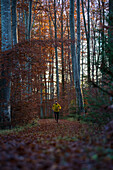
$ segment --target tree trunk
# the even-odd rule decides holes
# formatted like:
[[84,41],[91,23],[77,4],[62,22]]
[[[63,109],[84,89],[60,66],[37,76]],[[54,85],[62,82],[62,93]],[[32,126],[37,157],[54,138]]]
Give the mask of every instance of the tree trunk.
[[12,35],[13,45],[17,44],[17,17],[16,8],[17,0],[12,0]]
[[55,33],[55,49],[56,63],[56,76],[57,90],[57,97],[59,100],[59,80],[58,67],[58,59],[57,46],[57,30],[56,17],[56,0],[54,0],[54,15],[55,19],[54,23]]
[[[71,65],[70,52],[70,45],[68,45],[68,59],[69,67],[70,81],[70,87],[72,87],[72,76],[71,69]],[[68,41],[70,39],[69,34],[70,36],[69,26],[68,21],[69,23],[69,20],[67,16],[67,21],[68,35]]]
[[[98,79],[98,75],[99,67],[99,63],[101,52],[101,31],[99,29],[99,38],[98,42],[99,40],[98,44],[99,43],[98,47],[99,49],[98,56],[96,64],[96,82],[97,86],[99,82]],[[100,0],[98,0],[99,7],[100,19],[100,23],[101,21],[101,11],[100,4]]]
[[105,18],[104,5],[104,0],[102,0],[102,9],[103,13],[102,11],[103,16],[102,17],[103,19],[102,23],[103,21],[102,34],[102,56],[101,67],[102,69],[101,68],[102,74],[102,85],[103,85],[105,70],[105,40],[104,35],[105,37],[104,32]]
[[76,91],[76,97],[78,105],[79,111],[79,113],[83,111],[84,110],[83,107],[83,103],[81,91],[80,84],[79,70],[78,67],[78,59],[76,54],[75,41],[75,32],[74,17],[74,0],[70,0],[70,26],[71,42],[71,49],[72,61],[73,71],[74,83]]
[[62,41],[61,45],[61,49],[62,63],[62,93],[64,96],[64,56],[63,43],[63,2],[64,4],[63,0],[62,0],[62,4],[61,15],[61,43]]
[[85,30],[87,42],[87,71],[88,79],[88,83],[90,83],[90,18],[89,14],[90,8],[90,4],[89,0],[88,1],[88,29],[87,31],[86,22],[84,10],[83,0],[81,0],[82,5],[82,9],[84,24]]
[[90,14],[89,16],[90,12],[90,0],[88,0],[88,34],[87,45],[88,57],[87,55],[88,65],[88,83],[90,83]]
[[[29,14],[28,27],[28,40],[32,39],[31,38],[31,25],[32,11],[32,0],[29,0]],[[32,69],[31,62],[31,58],[29,58],[29,64],[28,68],[29,66],[28,70],[29,68],[28,81],[28,93],[31,94],[32,94],[32,77],[31,73],[32,75],[31,70]]]
[[27,39],[29,39],[30,41],[31,35],[31,24],[32,10],[32,0],[29,0],[29,11],[28,24],[28,35]]
[[[0,121],[7,121],[3,118],[7,117],[7,120],[10,121],[11,121],[11,113],[10,100],[11,86],[11,82],[10,77],[11,79],[10,62],[9,55],[4,54],[2,57],[3,57],[3,62],[1,66],[1,77],[2,77],[0,81],[0,98],[1,102],[0,107]],[[10,0],[1,0],[1,31],[2,35],[1,36],[1,40],[2,44],[1,45],[1,51],[4,52],[11,49],[11,13],[10,4]]]
[[[26,34],[26,40],[30,40],[31,36],[31,24],[32,10],[32,0],[29,0],[29,14],[25,9],[25,20]],[[31,82],[32,84],[31,77],[31,64],[30,63],[31,59],[27,56],[26,55],[27,60],[28,60],[25,67],[26,67],[26,69],[28,72],[26,79],[27,79],[26,82],[26,92],[29,96],[32,92],[32,87]]]
[[[0,41],[1,39],[1,0],[0,2]],[[1,53],[1,40],[0,42],[0,55]]]
[[82,31],[82,90],[83,88],[83,80],[84,76],[83,67],[83,41],[84,43],[83,38],[83,29]]
[[45,117],[47,117],[47,88],[46,75],[44,71],[44,75],[45,87]]
[[[51,70],[50,81],[51,79],[50,84],[50,99],[53,99],[54,97],[54,84],[53,80],[54,72],[54,67],[53,69],[54,65],[54,55],[52,49],[50,49],[50,59],[52,59],[51,68]],[[49,30],[50,38],[51,40],[53,36],[51,23],[50,14],[49,17]],[[50,0],[49,2],[49,12],[50,10]]]
[[[17,4],[17,0],[12,0],[12,42],[13,46],[17,44],[18,42],[17,36],[18,38],[17,33],[17,8],[16,10]],[[14,73],[16,74],[15,78],[16,76],[15,80],[15,84],[16,88],[15,87],[14,101],[18,101],[21,100],[21,90],[20,86],[21,78],[20,72],[19,71]],[[20,65],[18,61],[16,67],[16,68],[20,68]]]
[[42,79],[42,74],[40,77],[41,81],[41,85],[40,94],[40,117],[43,118],[43,106],[42,103],[43,105],[43,101],[42,88],[42,82],[43,84]]
[[110,50],[109,61],[109,67],[112,73],[113,73],[113,0],[109,0],[109,28],[110,26],[109,31],[109,46]]
[[79,78],[80,76],[80,0],[77,0],[77,52],[78,64]]
[[[95,71],[96,59],[96,55],[95,57],[96,53],[95,54],[96,50],[95,52],[96,44],[96,31],[95,33],[96,28],[96,24],[93,24],[93,21],[92,24],[93,31],[92,35],[93,33],[92,44],[92,52],[93,50],[92,59],[92,79],[93,83],[95,79],[95,74],[94,76]],[[94,12],[93,13],[92,17],[94,18],[95,17]]]

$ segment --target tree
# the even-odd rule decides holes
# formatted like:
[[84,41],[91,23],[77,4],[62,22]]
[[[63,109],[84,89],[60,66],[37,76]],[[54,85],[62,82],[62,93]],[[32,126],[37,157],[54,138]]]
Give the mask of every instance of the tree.
[[111,0],[109,0],[109,28],[110,26],[109,31],[109,46],[111,53],[110,51],[109,59],[109,63],[110,69],[112,72],[113,74],[113,1]]
[[78,66],[79,68],[78,63],[78,59],[76,54],[75,41],[75,32],[74,17],[74,0],[70,0],[70,26],[71,42],[71,49],[72,63],[73,75],[75,88],[76,90],[76,97],[79,109],[79,112],[82,112],[83,110],[83,103],[81,91],[80,84],[80,80],[79,71]]
[[63,33],[64,35],[63,28],[63,9],[64,1],[62,0],[62,4],[61,13],[61,43],[62,41],[61,45],[61,49],[62,63],[62,92],[64,95],[64,55],[63,42]]
[[10,0],[1,0],[1,34],[2,32],[1,40],[1,44],[2,58],[1,71],[0,88],[0,96],[1,100],[0,105],[0,121],[4,122],[5,121],[5,117],[7,117],[8,120],[11,121],[11,111],[10,102],[11,84],[11,78],[10,61],[9,54],[10,54],[9,50],[12,48],[11,45],[11,13],[10,4]]
[[[49,53],[50,57],[50,59],[53,61],[49,64],[51,65],[50,69],[51,67],[50,74],[50,83],[51,81],[50,86],[50,95],[51,93],[50,98],[51,99],[55,98],[54,97],[54,81],[53,83],[54,75],[54,67],[53,69],[54,61],[54,53],[51,47],[50,51],[50,55]],[[48,20],[49,24],[49,38],[52,39],[53,35],[52,26],[51,19],[51,15],[48,15],[48,18],[49,22]],[[49,12],[51,8],[50,5],[50,0],[48,5],[49,5],[48,11],[49,9]]]
[[31,25],[32,11],[32,0],[29,0],[29,11],[28,24],[28,32],[27,30],[28,34],[27,39],[29,39],[30,41],[31,35]]
[[17,13],[16,12],[17,0],[12,0],[12,35],[13,45],[17,44]]
[[[32,11],[32,0],[29,0],[28,7],[28,8],[29,9],[25,10],[25,19],[26,33],[26,40],[29,40],[30,42],[31,34],[31,25]],[[26,77],[27,81],[26,79],[26,92],[29,96],[32,92],[31,81],[31,72],[30,74],[31,68],[31,58],[27,56],[26,55],[27,60],[26,65],[26,69],[28,72],[27,76]]]
[[77,0],[77,52],[78,64],[79,78],[80,76],[80,0]]
[[[11,12],[12,16],[12,43],[14,47],[18,42],[17,26],[17,0],[13,0],[11,1],[12,5],[12,14]],[[16,88],[14,96],[14,99],[13,99],[15,102],[20,100],[21,98],[20,81],[21,82],[20,80],[21,78],[19,71],[15,72],[16,77],[15,75],[15,84]],[[19,70],[20,66],[20,65],[18,61],[17,60],[16,68],[14,68]]]
[[90,9],[90,0],[88,0],[88,7],[87,11],[88,21],[88,29],[86,23],[84,8],[84,5],[83,0],[81,0],[82,5],[82,9],[84,24],[85,30],[87,42],[87,70],[88,82],[90,82],[90,15],[89,17]]
[[59,100],[59,80],[58,67],[58,58],[57,45],[57,25],[56,20],[57,22],[56,17],[56,0],[54,0],[54,15],[55,19],[54,22],[55,36],[55,49],[56,63],[56,75],[57,89],[57,97]]

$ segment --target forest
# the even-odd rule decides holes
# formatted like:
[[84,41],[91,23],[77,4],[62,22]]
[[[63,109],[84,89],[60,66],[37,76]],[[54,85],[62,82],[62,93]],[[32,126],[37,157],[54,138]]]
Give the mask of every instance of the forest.
[[[97,170],[109,170],[113,169],[113,0],[0,0],[0,154],[0,170],[16,170],[20,169],[25,170],[33,169],[44,170]],[[52,108],[56,100],[61,107],[58,111],[59,121],[56,122],[56,111]]]

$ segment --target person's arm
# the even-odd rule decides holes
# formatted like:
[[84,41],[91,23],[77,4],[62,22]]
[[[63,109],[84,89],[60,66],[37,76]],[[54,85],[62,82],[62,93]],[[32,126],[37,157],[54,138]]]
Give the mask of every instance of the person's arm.
[[61,106],[59,104],[59,109],[61,109]]

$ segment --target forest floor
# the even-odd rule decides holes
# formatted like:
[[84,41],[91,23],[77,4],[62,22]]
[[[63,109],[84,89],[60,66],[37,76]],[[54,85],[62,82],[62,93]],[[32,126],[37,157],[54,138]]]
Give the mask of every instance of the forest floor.
[[89,128],[89,125],[85,124],[81,124],[81,123],[77,121],[59,120],[59,123],[57,123],[52,119],[42,119],[38,121],[38,126],[28,127],[21,131],[17,133],[16,131],[6,134],[0,134],[0,170],[21,170],[19,169],[26,170],[67,170],[97,170],[95,169],[102,170],[113,170],[113,143],[109,141],[111,137],[107,138],[101,130],[100,134],[98,128]]

